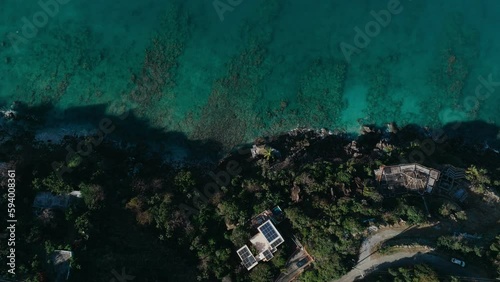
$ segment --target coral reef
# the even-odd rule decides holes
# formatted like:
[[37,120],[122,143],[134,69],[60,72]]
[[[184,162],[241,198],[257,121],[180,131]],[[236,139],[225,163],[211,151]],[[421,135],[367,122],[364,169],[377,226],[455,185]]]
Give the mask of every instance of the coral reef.
[[[226,150],[244,142],[251,140],[258,132],[262,132],[264,117],[260,116],[258,109],[265,94],[265,90],[262,84],[263,79],[270,72],[271,68],[268,62],[267,51],[265,47],[272,39],[272,19],[281,8],[278,1],[269,1],[262,5],[263,9],[259,18],[243,26],[241,35],[246,44],[240,53],[232,57],[227,64],[227,72],[214,82],[211,93],[206,104],[203,108],[192,135],[195,139],[210,139],[219,142]],[[267,26],[268,30],[255,29],[255,26]]]
[[174,89],[179,63],[179,58],[183,53],[186,42],[189,38],[190,33],[189,16],[183,9],[183,3],[179,1],[168,2],[166,11],[159,29],[155,33],[151,40],[150,45],[146,48],[142,65],[138,74],[131,72],[130,79],[133,85],[129,95],[130,100],[138,105],[136,110],[138,115],[148,118],[154,126],[165,128],[179,130],[177,125],[172,116],[177,95]]
[[401,111],[402,101],[393,96],[388,94],[394,85],[391,84],[391,68],[396,61],[397,63],[397,57],[391,56],[387,57],[380,57],[375,64],[367,65],[363,67],[365,74],[368,78],[369,84],[367,99],[368,106],[366,110],[366,114],[369,118],[364,122],[373,123],[377,123],[390,122],[401,119]]
[[347,67],[345,63],[326,60],[316,60],[303,76],[297,95],[297,99],[300,105],[299,114],[301,123],[308,126],[318,127],[327,126],[333,128],[338,122],[340,115],[346,104],[343,95],[344,85],[346,77]]
[[434,90],[435,94],[432,99],[421,102],[422,111],[426,113],[433,121],[429,124],[434,125],[439,124],[438,116],[441,111],[446,108],[450,108],[453,110],[463,110],[461,102],[463,98],[463,93],[467,87],[468,79],[470,76],[471,70],[479,57],[479,33],[464,24],[463,16],[458,14],[452,14],[447,20],[447,24],[442,31],[441,42],[437,43],[436,65],[431,68],[429,76],[429,84]]

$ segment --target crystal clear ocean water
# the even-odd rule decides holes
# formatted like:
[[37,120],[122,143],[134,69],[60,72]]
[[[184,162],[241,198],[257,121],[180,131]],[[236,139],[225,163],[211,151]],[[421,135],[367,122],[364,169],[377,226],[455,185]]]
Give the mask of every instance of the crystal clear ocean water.
[[[499,126],[500,95],[500,39],[498,35],[500,2],[495,0],[471,1],[462,0],[432,1],[401,0],[319,1],[226,0],[184,1],[165,0],[123,1],[46,0],[38,1],[2,0],[0,16],[0,104],[4,110],[17,100],[32,106],[48,104],[53,105],[46,122],[67,128],[107,115],[117,116],[128,110],[151,127],[166,132],[181,132],[193,140],[213,139],[227,146],[250,141],[259,136],[283,132],[299,126],[357,131],[361,123],[383,124],[394,121],[401,125],[415,123],[424,126],[440,126],[453,121],[479,120]],[[72,110],[98,106],[102,111],[89,110],[80,115],[71,115]]]

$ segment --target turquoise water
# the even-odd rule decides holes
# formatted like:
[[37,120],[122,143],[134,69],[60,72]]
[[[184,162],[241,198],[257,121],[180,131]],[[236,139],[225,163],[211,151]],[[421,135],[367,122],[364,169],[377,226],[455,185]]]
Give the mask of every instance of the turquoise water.
[[[500,85],[480,88],[480,99],[476,99],[475,89],[482,84],[478,76],[500,82],[500,38],[498,34],[500,1],[400,1],[313,1],[244,1],[223,13],[224,21],[220,18],[212,1],[100,1],[66,0],[45,22],[39,17],[37,34],[28,39],[23,33],[23,16],[33,23],[33,16],[44,10],[36,1],[3,0],[1,13],[0,80],[0,103],[5,109],[15,100],[34,106],[49,102],[55,106],[52,116],[70,125],[75,122],[63,114],[76,107],[105,104],[105,111],[94,115],[118,115],[129,109],[152,127],[162,130],[183,132],[192,140],[213,139],[229,147],[265,135],[289,130],[299,126],[321,127],[356,132],[360,123],[384,124],[395,120],[398,124],[417,123],[421,125],[438,126],[454,121],[480,120],[499,126]],[[372,29],[373,36],[347,60],[340,47],[342,43],[355,47],[356,26],[363,30],[375,19],[371,12],[379,13],[390,6],[397,10],[379,31]]]

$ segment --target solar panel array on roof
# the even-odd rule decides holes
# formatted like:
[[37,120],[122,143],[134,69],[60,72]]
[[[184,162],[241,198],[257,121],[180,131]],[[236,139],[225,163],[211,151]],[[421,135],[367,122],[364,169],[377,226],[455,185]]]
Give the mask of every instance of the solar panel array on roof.
[[275,248],[279,245],[285,241],[281,238],[278,239],[274,242],[271,244],[271,247]]
[[268,249],[264,251],[263,254],[266,260],[271,260],[274,256],[270,250]]
[[248,247],[247,246],[243,246],[245,247],[240,248],[237,252],[243,264],[247,269],[251,269],[253,266],[257,264],[257,260],[256,259],[250,251]]
[[268,242],[272,242],[274,240],[279,237],[281,237],[275,229],[271,222],[268,221],[259,227],[260,231],[265,237],[268,241]]

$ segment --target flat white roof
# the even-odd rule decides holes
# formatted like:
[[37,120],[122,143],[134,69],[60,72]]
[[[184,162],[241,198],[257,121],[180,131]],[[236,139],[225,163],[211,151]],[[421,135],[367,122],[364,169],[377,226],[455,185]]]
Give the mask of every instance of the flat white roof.
[[270,245],[269,243],[262,233],[258,232],[260,233],[258,233],[250,239],[251,244],[256,248],[257,252],[261,253],[270,247]]

